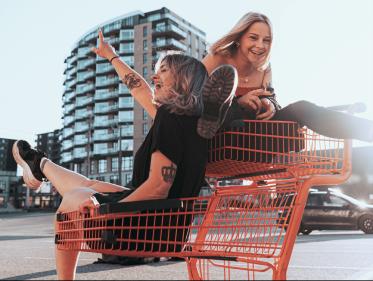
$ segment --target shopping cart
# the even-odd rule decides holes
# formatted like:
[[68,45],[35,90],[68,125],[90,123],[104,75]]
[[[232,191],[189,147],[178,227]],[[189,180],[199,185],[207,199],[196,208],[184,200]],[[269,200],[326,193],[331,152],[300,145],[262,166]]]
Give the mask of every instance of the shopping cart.
[[[59,250],[75,250],[115,255],[143,257],[175,257],[184,258],[187,265],[190,279],[254,279],[263,274],[272,274],[273,279],[285,279],[288,266],[310,187],[317,185],[331,185],[343,183],[351,174],[351,142],[328,138],[317,134],[293,122],[267,121],[243,121],[240,125],[219,132],[209,144],[209,162],[206,173],[213,191],[211,196],[138,202],[103,204],[95,211],[94,215],[75,212],[57,214],[57,228],[55,241]],[[234,180],[241,180],[244,184],[220,186],[221,181]]]

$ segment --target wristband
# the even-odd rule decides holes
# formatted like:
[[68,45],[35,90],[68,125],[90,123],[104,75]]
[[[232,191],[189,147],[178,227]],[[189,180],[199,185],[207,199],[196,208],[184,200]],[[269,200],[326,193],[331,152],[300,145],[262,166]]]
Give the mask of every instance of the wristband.
[[112,63],[112,62],[115,58],[119,58],[119,56],[115,56],[108,61],[111,63]]

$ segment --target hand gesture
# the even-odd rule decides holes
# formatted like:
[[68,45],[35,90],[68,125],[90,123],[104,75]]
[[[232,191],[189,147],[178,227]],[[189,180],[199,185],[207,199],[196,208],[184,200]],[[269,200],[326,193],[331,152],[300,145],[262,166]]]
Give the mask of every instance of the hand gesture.
[[258,114],[256,118],[259,120],[269,120],[275,115],[276,111],[274,104],[268,99],[266,98],[262,98],[261,101],[264,112]]
[[258,89],[250,91],[242,96],[237,100],[238,104],[242,106],[243,108],[250,109],[254,111],[258,114],[261,112],[263,105],[261,99],[260,101],[260,97],[266,96],[270,96],[273,95],[269,92],[262,89]]
[[117,55],[114,48],[108,43],[105,40],[101,29],[99,29],[98,32],[99,39],[99,43],[98,48],[93,47],[91,50],[99,56],[103,58],[105,58],[109,60],[115,56],[117,56]]
[[90,196],[90,197],[83,201],[79,206],[79,211],[82,213],[87,213],[87,211],[89,212],[91,216],[94,216],[95,212],[95,209],[99,208],[100,204],[94,196]]

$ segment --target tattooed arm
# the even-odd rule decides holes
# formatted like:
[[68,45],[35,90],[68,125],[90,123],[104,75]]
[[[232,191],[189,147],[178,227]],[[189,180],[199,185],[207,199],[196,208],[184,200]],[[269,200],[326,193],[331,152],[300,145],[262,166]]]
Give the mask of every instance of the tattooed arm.
[[143,200],[164,199],[167,198],[169,190],[172,185],[176,175],[177,170],[177,166],[162,153],[159,151],[155,151],[152,155],[151,160],[149,176],[147,180],[132,193],[127,197],[120,202],[140,201]]
[[98,55],[109,60],[115,69],[118,75],[126,86],[127,86],[131,94],[140,105],[147,111],[150,116],[154,119],[157,110],[155,106],[152,101],[152,91],[149,85],[144,78],[124,62],[120,58],[117,54],[115,50],[110,44],[106,42],[104,38],[101,30],[98,31],[99,39],[99,43],[98,48],[92,48],[92,51]]

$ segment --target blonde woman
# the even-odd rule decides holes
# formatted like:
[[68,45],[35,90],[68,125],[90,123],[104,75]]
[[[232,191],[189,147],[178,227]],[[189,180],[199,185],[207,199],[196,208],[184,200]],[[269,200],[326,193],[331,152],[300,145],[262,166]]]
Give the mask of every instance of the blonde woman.
[[[32,149],[26,141],[18,140],[13,147],[13,154],[16,161],[23,169],[23,177],[26,185],[32,188],[38,188],[43,180],[49,180],[57,189],[64,199],[56,212],[67,212],[71,211],[97,208],[101,203],[116,202],[124,202],[157,199],[186,197],[197,196],[204,181],[205,166],[207,159],[207,141],[196,133],[197,122],[202,110],[201,95],[207,90],[211,90],[215,82],[225,82],[225,87],[219,90],[219,95],[225,97],[222,102],[228,101],[234,90],[235,70],[230,66],[220,67],[208,78],[206,69],[201,62],[191,57],[179,54],[171,54],[161,58],[156,68],[156,73],[153,77],[155,87],[154,92],[143,78],[120,59],[113,47],[104,40],[103,34],[99,30],[99,47],[92,49],[97,55],[107,59],[111,63],[122,80],[138,103],[145,109],[154,120],[153,125],[141,146],[136,153],[134,160],[132,186],[130,188],[90,179],[59,166],[47,159],[42,152]],[[56,267],[59,280],[74,280],[79,251],[61,251],[56,249]]]
[[[235,67],[238,73],[238,85],[235,98],[225,120],[224,126],[229,126],[234,119],[280,120],[294,121],[306,126],[315,131],[326,136],[337,138],[353,138],[371,142],[373,138],[373,122],[368,120],[324,108],[307,101],[298,101],[282,109],[276,100],[272,84],[272,73],[269,61],[273,38],[272,28],[269,18],[259,13],[249,12],[243,16],[229,32],[211,46],[209,54],[202,60],[209,73],[220,65],[229,64]],[[208,137],[203,129],[197,130],[201,136]]]

